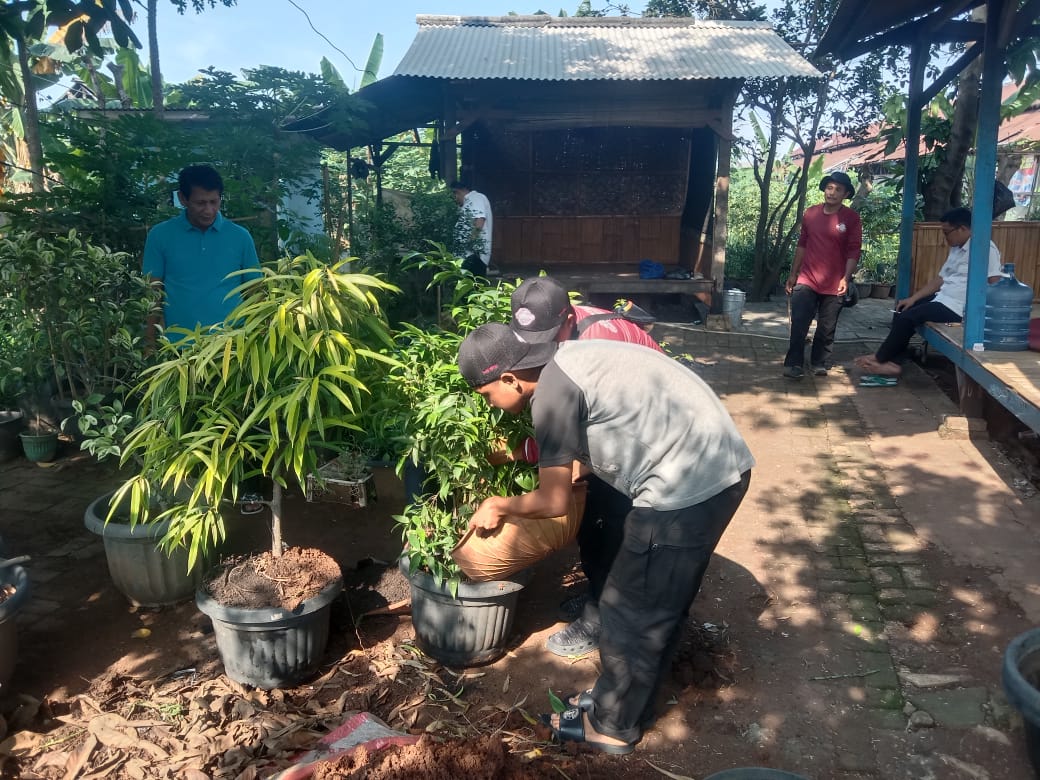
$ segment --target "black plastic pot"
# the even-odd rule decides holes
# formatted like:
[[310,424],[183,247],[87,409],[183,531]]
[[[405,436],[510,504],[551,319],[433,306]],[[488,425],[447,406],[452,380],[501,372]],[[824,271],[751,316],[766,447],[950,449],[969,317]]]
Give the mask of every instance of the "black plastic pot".
[[530,576],[529,569],[519,572],[508,579],[481,583],[461,582],[454,598],[446,582],[437,586],[432,576],[424,572],[410,574],[407,556],[399,560],[400,570],[410,581],[412,622],[418,646],[428,655],[448,666],[473,666],[494,661],[505,653],[512,628],[518,597]]
[[743,767],[724,770],[707,777],[703,780],[807,780],[804,776],[776,769],[760,767]]
[[169,555],[159,547],[159,542],[169,529],[170,520],[134,525],[114,520],[105,524],[114,491],[100,496],[89,505],[84,514],[84,525],[92,532],[102,537],[110,575],[117,589],[135,605],[153,607],[173,604],[190,599],[201,579],[201,567],[197,565],[188,573],[188,552],[186,548],[177,548]]
[[249,609],[224,606],[216,601],[201,587],[196,593],[196,603],[199,609],[212,620],[217,647],[228,677],[238,682],[264,689],[270,689],[294,686],[315,672],[323,657],[328,642],[331,606],[334,599],[342,592],[343,579],[337,578],[313,598],[305,601],[292,611],[272,608]]
[[1002,679],[1004,688],[1009,701],[1022,715],[1024,721],[1027,750],[1037,778],[1040,778],[1040,628],[1035,628],[1016,637],[1009,645],[1004,655]]
[[18,565],[0,569],[0,585],[13,585],[16,593],[0,605],[0,695],[5,695],[12,676],[17,656],[17,635],[16,616],[28,601],[30,594],[30,587],[28,575],[24,568]]

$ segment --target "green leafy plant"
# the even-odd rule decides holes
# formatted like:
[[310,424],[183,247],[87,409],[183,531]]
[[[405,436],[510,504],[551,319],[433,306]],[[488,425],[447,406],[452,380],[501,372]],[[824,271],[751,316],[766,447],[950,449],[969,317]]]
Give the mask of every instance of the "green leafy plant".
[[446,581],[455,589],[462,574],[449,554],[466,530],[469,518],[479,502],[488,496],[512,494],[534,488],[536,472],[529,464],[490,465],[487,457],[493,448],[513,447],[531,432],[529,420],[493,409],[463,381],[457,367],[458,348],[466,334],[483,323],[510,319],[510,296],[515,286],[506,282],[494,285],[459,270],[459,260],[440,248],[417,260],[433,272],[434,284],[452,286],[450,303],[444,308],[443,325],[424,328],[406,324],[397,336],[392,354],[397,361],[388,371],[379,398],[372,408],[373,425],[393,432],[400,474],[409,463],[426,473],[425,494],[396,518],[406,545],[410,571],[427,571],[439,583]]
[[49,239],[28,231],[0,237],[0,298],[3,302],[4,323],[0,326],[0,365],[3,369],[5,394],[54,395],[64,399],[85,398],[94,393],[109,393],[126,388],[145,364],[143,327],[147,314],[158,301],[158,294],[136,270],[131,270],[129,256],[88,242],[73,229],[68,234]]
[[[249,476],[264,475],[273,480],[271,554],[282,555],[282,491],[291,479],[302,485],[344,435],[360,432],[369,389],[359,377],[369,363],[395,364],[386,351],[392,343],[378,298],[396,288],[370,275],[345,273],[346,263],[324,264],[310,255],[285,259],[239,287],[244,299],[221,329],[195,330],[180,342],[163,346],[163,361],[145,371],[135,393],[140,400],[135,428],[129,434],[121,457],[123,465],[136,461],[138,470],[118,491],[112,504],[128,503],[131,523],[169,518],[169,529],[162,542],[165,548],[188,547],[189,568],[226,535],[220,510],[223,501],[238,499],[238,485]],[[172,506],[156,514],[150,499],[154,490],[178,497]]]
[[[76,424],[84,439],[80,446],[81,450],[88,452],[100,462],[112,457],[121,457],[126,438],[135,425],[135,418],[123,405],[122,401],[117,397],[107,404],[100,394],[94,394],[83,400],[74,400],[72,404],[76,417]],[[66,420],[61,427],[66,427]]]

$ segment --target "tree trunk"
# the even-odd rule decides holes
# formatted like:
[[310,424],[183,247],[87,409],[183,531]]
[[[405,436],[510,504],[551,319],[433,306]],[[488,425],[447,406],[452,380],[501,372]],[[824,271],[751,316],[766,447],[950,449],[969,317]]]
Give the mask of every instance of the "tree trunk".
[[[981,56],[964,69],[958,79],[957,93],[945,157],[934,171],[923,193],[923,216],[926,221],[938,221],[949,209],[962,206],[962,192],[966,161],[974,142],[977,125],[983,60]],[[985,7],[973,11],[972,18],[976,21],[985,21]]]
[[281,523],[282,507],[282,486],[274,479],[272,493],[272,498],[270,503],[271,519],[272,555],[276,558],[281,557],[283,550],[282,527]]
[[163,82],[160,65],[157,30],[157,10],[158,0],[147,0],[147,19],[151,89],[153,102],[153,111],[160,119],[164,112]]
[[23,105],[21,110],[24,136],[32,179],[32,192],[45,192],[45,184],[42,146],[40,132],[37,93],[33,80],[33,75],[30,68],[28,48],[23,37],[20,35],[15,38],[19,68],[23,84]]

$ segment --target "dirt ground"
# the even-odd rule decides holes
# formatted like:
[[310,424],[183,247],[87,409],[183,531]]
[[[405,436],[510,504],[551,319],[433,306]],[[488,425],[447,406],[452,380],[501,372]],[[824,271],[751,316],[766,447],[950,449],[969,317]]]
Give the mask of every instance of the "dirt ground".
[[[745,415],[762,476],[721,545],[696,603],[676,665],[659,698],[661,717],[632,755],[617,758],[554,743],[536,716],[551,709],[549,693],[562,697],[590,686],[597,677],[598,656],[562,660],[545,651],[545,639],[560,627],[558,603],[584,588],[573,545],[539,564],[522,598],[507,655],[484,667],[450,670],[423,656],[411,643],[407,584],[392,564],[402,546],[390,518],[402,508],[401,485],[385,470],[376,474],[380,501],[362,510],[287,497],[286,531],[289,544],[320,549],[336,558],[345,577],[345,593],[333,606],[330,644],[317,677],[298,688],[266,692],[244,688],[223,676],[208,620],[190,602],[161,610],[132,608],[111,584],[98,541],[82,527],[82,507],[115,479],[67,446],[60,463],[45,470],[21,460],[0,466],[0,490],[68,490],[57,507],[0,521],[6,554],[31,555],[38,575],[50,570],[33,595],[62,609],[20,628],[21,649],[12,689],[0,702],[0,778],[268,778],[285,769],[355,713],[368,713],[420,741],[325,763],[316,778],[387,778],[699,778],[738,766],[776,767],[820,780],[1029,778],[1020,726],[998,695],[1000,654],[1009,640],[1031,625],[984,571],[954,560],[933,544],[918,550],[919,567],[939,578],[934,604],[884,622],[883,635],[896,666],[962,675],[979,689],[986,722],[962,728],[910,728],[902,698],[889,711],[897,727],[873,728],[885,693],[864,683],[873,672],[872,622],[863,621],[838,638],[819,618],[820,602],[829,598],[812,575],[795,568],[807,556],[796,528],[783,519],[795,490],[776,476],[793,458],[781,439],[768,447]],[[237,551],[260,549],[266,544],[265,515],[231,518]],[[833,497],[813,492],[798,497],[805,517],[831,512]],[[878,512],[893,504],[879,482],[869,510]],[[849,478],[840,465],[825,464],[839,484]],[[48,556],[63,547],[60,565]]]

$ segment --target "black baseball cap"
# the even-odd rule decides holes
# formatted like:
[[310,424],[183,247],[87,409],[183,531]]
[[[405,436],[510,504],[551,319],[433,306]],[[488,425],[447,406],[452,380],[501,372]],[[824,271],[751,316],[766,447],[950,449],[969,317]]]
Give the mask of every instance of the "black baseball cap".
[[824,191],[829,183],[835,182],[845,187],[847,193],[844,199],[851,197],[855,194],[855,189],[849,176],[843,172],[837,172],[826,175],[821,181],[819,185],[819,190]]
[[558,282],[550,277],[538,276],[527,279],[518,286],[511,296],[512,320],[510,326],[524,341],[535,343],[551,342],[555,340],[560,328],[569,314],[573,311],[567,290]]
[[498,379],[506,372],[543,366],[551,360],[557,348],[556,342],[532,343],[524,341],[507,325],[500,323],[488,323],[472,331],[463,341],[459,348],[458,366],[463,377],[471,387],[480,387]]

